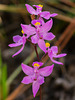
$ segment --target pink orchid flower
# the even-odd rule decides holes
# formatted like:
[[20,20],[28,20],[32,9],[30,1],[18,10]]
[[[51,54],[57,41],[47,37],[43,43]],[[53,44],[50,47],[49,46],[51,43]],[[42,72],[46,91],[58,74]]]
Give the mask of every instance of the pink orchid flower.
[[25,4],[25,5],[27,9],[30,14],[38,15],[39,13],[40,17],[42,17],[46,19],[50,19],[48,18],[57,16],[57,13],[49,14],[51,13],[47,11],[43,11],[42,13],[42,9],[43,5],[39,4],[40,5],[32,5],[37,8],[36,9],[36,10],[31,6],[29,4]]
[[22,48],[11,57],[13,57],[19,54],[23,49],[26,42],[26,38],[23,34],[23,36],[17,35],[15,36],[13,36],[13,41],[16,42],[8,45],[10,47],[16,47],[22,45]]
[[50,44],[49,43],[43,44],[45,43],[41,44],[45,46],[42,47],[42,50],[46,53],[48,53],[49,58],[50,56],[51,61],[57,64],[59,64],[63,65],[64,64],[53,59],[54,58],[58,58],[63,57],[67,55],[66,53],[58,54],[57,56],[58,51],[58,47],[57,46],[53,46],[50,48],[49,49]]
[[[48,32],[52,27],[53,22],[52,19],[50,20],[45,23],[44,22],[40,20],[33,20],[31,23],[36,27],[35,32],[36,34],[31,37],[32,43],[37,44],[38,42],[38,46],[43,50],[45,49],[42,48],[45,48],[45,44],[44,40],[51,40],[55,38],[55,36],[52,32]],[[43,25],[42,23],[43,22]],[[45,52],[46,51],[44,51],[44,52]]]
[[63,63],[59,62],[54,60],[53,58],[58,58],[63,57],[67,55],[66,53],[58,54],[57,56],[58,51],[58,47],[56,46],[52,46],[52,47],[48,49],[48,55],[52,61],[53,62],[57,64],[59,64],[63,65]]
[[22,67],[23,72],[27,75],[29,76],[25,76],[22,81],[22,83],[27,84],[32,83],[32,89],[34,97],[35,97],[35,96],[38,91],[40,87],[40,84],[41,86],[44,82],[44,77],[45,77],[49,76],[52,72],[54,65],[54,64],[50,66],[47,66],[43,68],[41,68],[39,67],[43,65],[43,63],[41,62],[33,62],[32,67],[33,65],[33,68],[29,66],[22,63],[21,65]]

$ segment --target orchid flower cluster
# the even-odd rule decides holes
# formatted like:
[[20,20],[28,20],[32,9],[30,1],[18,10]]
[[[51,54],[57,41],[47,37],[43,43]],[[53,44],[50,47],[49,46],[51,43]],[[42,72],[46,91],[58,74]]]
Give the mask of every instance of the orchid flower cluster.
[[[40,5],[33,5],[33,6],[32,8],[29,4],[25,4],[26,7],[28,12],[33,16],[34,16],[33,21],[32,19],[31,24],[27,25],[23,24],[21,24],[22,29],[21,33],[22,31],[22,36],[19,35],[13,36],[13,39],[14,43],[10,44],[9,43],[9,47],[16,47],[22,45],[22,48],[11,57],[13,57],[19,54],[23,49],[25,45],[27,40],[31,41],[31,43],[35,45],[38,44],[38,45],[41,49],[42,50],[46,53],[44,54],[48,54],[49,57],[52,62],[54,63],[63,65],[63,63],[57,61],[52,58],[58,58],[66,56],[66,54],[65,53],[61,54],[58,54],[57,56],[58,51],[58,47],[56,46],[54,46],[50,47],[50,45],[47,41],[45,44],[45,40],[51,41],[52,40],[56,37],[55,36],[52,32],[50,32],[51,27],[52,29],[53,22],[52,17],[55,17],[57,14],[56,13],[50,14],[50,12],[46,11],[42,11],[42,9],[43,5],[39,4]],[[25,76],[22,81],[22,83],[27,84],[32,83],[32,89],[34,98],[39,89],[41,84],[42,85],[44,82],[44,77],[45,77],[49,76],[52,72],[54,65],[53,63],[51,66],[47,66],[42,68],[40,67],[43,66],[43,63],[39,61],[35,61],[35,63],[34,61],[32,65],[33,67],[33,68],[29,66],[22,63],[21,65],[22,67],[23,72],[28,76]],[[45,22],[44,23],[44,19],[49,20]],[[33,8],[34,6],[36,9],[36,10]],[[28,39],[30,36],[30,40]]]

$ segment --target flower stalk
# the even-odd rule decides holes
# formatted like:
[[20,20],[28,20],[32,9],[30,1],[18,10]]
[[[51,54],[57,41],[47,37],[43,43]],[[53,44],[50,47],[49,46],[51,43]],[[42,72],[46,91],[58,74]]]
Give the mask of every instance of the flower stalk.
[[34,45],[35,51],[39,62],[40,62],[39,53],[38,55],[37,47],[38,46]]

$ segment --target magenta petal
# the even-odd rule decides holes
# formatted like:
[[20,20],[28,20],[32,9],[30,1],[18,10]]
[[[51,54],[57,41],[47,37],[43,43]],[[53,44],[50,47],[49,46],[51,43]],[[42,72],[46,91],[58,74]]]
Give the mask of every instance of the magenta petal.
[[22,41],[23,45],[21,49],[12,56],[13,57],[19,54],[24,48],[24,46],[26,42],[26,37],[23,35]]
[[19,54],[24,48],[24,46],[22,46],[22,48],[11,57],[13,57]]
[[52,13],[54,14],[50,14],[50,17],[54,17],[58,15],[57,13]]
[[18,42],[22,37],[18,35],[14,36],[13,35],[13,40],[14,42]]
[[14,47],[19,46],[23,44],[22,39],[22,37],[18,35],[14,36],[13,37],[13,41],[16,42],[8,45],[10,47]]
[[38,44],[38,45],[41,49],[42,50],[46,53],[46,48],[45,43],[43,39],[39,39]]
[[55,55],[52,57],[57,58],[58,58],[66,56],[68,54],[62,53],[64,54]]
[[26,76],[26,78],[25,76],[21,82],[22,83],[27,84],[32,83],[33,80],[32,80],[31,76]]
[[50,58],[53,63],[54,61],[54,63],[63,65],[63,63],[57,61],[52,58]]
[[40,87],[40,83],[39,85],[38,81],[34,81],[32,85],[32,89],[34,97],[35,97],[35,96],[38,91]]
[[27,9],[30,14],[35,14],[36,16],[36,11],[37,10],[33,9],[33,7],[29,6],[31,5],[26,4],[25,5]]
[[24,32],[24,33],[28,35],[28,37],[31,35],[35,34],[35,28],[30,25],[27,25],[21,24],[22,29]]
[[10,47],[16,47],[22,45],[24,43],[20,42],[22,43],[14,43],[7,45]]
[[31,39],[32,43],[36,44],[37,42],[38,44],[39,37],[36,35],[32,36]]
[[46,19],[49,19],[50,17],[50,12],[46,11],[44,11],[40,13],[40,16]]
[[39,76],[37,80],[40,85],[42,85],[44,82],[44,77],[43,76]]
[[44,68],[39,69],[40,76],[41,75],[46,77],[49,76],[51,74],[54,66],[54,63],[53,65],[44,67]]
[[55,35],[52,33],[51,32],[43,34],[43,39],[47,40],[51,40],[55,38]]
[[58,47],[56,46],[52,46],[51,48],[52,52],[56,54],[57,52],[58,54]]
[[51,49],[48,49],[48,55],[51,59],[53,57],[53,53]]
[[53,22],[52,19],[48,21],[42,25],[39,31],[41,32],[39,33],[43,32],[41,33],[47,33],[52,27]]
[[42,25],[45,23],[42,17],[39,17],[39,19],[42,23]]
[[33,68],[29,66],[22,63],[21,65],[22,67],[23,72],[27,75],[32,75],[33,73]]
[[39,9],[43,8],[37,5],[32,5],[38,9]]

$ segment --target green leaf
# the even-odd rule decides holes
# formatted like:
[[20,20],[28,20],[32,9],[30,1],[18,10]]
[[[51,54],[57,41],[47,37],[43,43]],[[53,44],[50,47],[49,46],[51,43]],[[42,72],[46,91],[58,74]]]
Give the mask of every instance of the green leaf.
[[7,65],[5,63],[2,67],[2,90],[3,100],[5,100],[5,99],[7,96],[8,91],[7,90],[6,79],[7,81]]

